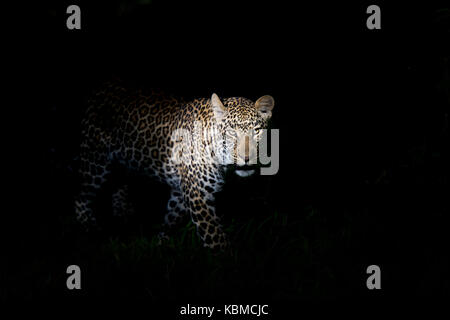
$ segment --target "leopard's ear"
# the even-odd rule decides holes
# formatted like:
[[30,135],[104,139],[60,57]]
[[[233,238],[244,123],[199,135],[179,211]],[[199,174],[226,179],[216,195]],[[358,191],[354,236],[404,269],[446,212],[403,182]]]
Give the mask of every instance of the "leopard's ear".
[[225,115],[226,109],[225,107],[217,95],[218,94],[213,93],[211,97],[211,105],[214,112],[215,118],[219,121],[223,119]]
[[272,96],[268,95],[264,95],[257,100],[255,104],[256,109],[264,116],[267,117],[271,117],[272,113],[272,109],[274,108],[274,100]]

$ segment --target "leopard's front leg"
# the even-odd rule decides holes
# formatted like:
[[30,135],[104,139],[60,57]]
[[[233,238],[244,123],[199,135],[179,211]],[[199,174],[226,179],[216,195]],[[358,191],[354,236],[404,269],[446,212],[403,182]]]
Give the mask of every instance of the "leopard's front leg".
[[191,218],[197,229],[197,233],[203,242],[204,246],[215,249],[225,250],[229,245],[228,239],[222,228],[219,217],[215,214],[215,208],[213,202],[213,194],[208,194],[206,198],[201,190],[192,189],[186,197],[189,204],[188,209]]
[[190,172],[182,181],[182,188],[185,206],[187,211],[190,215],[192,221],[196,226],[198,235],[201,239],[205,247],[222,250],[229,248],[229,243],[228,238],[224,232],[219,218],[216,214],[215,209],[213,192],[216,191],[211,186],[207,187],[204,183],[199,183],[201,175],[196,175],[195,172]]

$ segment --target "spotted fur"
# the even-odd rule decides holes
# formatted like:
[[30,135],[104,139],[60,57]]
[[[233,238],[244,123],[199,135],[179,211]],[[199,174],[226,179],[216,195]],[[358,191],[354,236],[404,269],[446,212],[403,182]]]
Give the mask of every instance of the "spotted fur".
[[[198,234],[206,247],[224,249],[228,246],[228,241],[218,217],[215,212],[214,194],[220,190],[224,182],[224,174],[229,165],[237,164],[237,174],[244,176],[251,174],[254,170],[239,170],[239,166],[255,162],[257,145],[261,135],[260,129],[266,128],[274,104],[272,96],[262,96],[256,103],[246,98],[228,98],[221,101],[217,95],[188,102],[157,92],[145,93],[140,90],[127,89],[119,83],[108,83],[96,93],[90,101],[86,115],[82,123],[82,132],[80,176],[82,180],[81,189],[75,203],[77,218],[81,223],[89,225],[95,224],[96,220],[93,210],[93,202],[99,190],[109,178],[112,170],[118,165],[135,172],[155,178],[171,186],[171,192],[164,221],[164,230],[162,236],[186,217],[190,217],[197,229]],[[122,185],[113,194],[113,215],[119,215],[132,211],[127,201],[129,187]],[[190,132],[191,136],[176,135],[180,132]]]

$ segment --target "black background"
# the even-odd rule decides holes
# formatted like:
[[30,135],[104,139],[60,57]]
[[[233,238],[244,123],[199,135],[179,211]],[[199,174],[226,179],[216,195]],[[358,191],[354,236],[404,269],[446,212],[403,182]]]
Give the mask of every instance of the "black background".
[[[352,221],[353,240],[343,252],[329,257],[336,279],[335,290],[316,299],[365,298],[369,299],[408,297],[441,297],[450,291],[445,271],[449,269],[447,224],[448,204],[448,141],[449,67],[448,60],[449,20],[448,5],[377,2],[382,12],[382,30],[367,30],[366,23],[368,2],[349,4],[319,2],[294,4],[275,1],[247,3],[230,1],[203,3],[192,2],[154,1],[147,5],[121,1],[75,2],[54,1],[41,4],[38,11],[22,10],[11,27],[13,31],[30,13],[32,26],[23,28],[23,36],[15,37],[11,62],[19,89],[13,100],[13,118],[4,118],[5,127],[13,130],[12,152],[14,169],[8,184],[12,193],[7,199],[16,228],[9,238],[7,267],[3,275],[6,285],[1,298],[34,298],[38,295],[57,297],[60,291],[34,287],[28,279],[40,278],[36,271],[65,264],[53,253],[65,250],[55,234],[62,228],[59,217],[69,217],[75,178],[69,169],[77,151],[79,123],[91,90],[112,76],[120,76],[132,84],[167,88],[188,97],[209,96],[214,91],[220,96],[244,96],[255,100],[268,93],[276,99],[273,126],[280,129],[280,169],[277,175],[260,182],[235,182],[226,194],[237,196],[232,190],[253,189],[260,185],[270,186],[256,194],[266,197],[264,212],[287,212],[294,220],[303,215],[307,206],[319,207],[329,228],[339,227],[346,218]],[[365,290],[365,268],[371,264],[379,264],[383,273],[381,294]],[[82,9],[82,30],[66,30],[67,5],[77,3]],[[223,205],[223,212],[239,206],[250,216],[257,216],[257,210],[247,210],[243,196],[231,204]],[[96,288],[94,296],[108,296],[107,289]],[[153,206],[164,209],[163,200]]]

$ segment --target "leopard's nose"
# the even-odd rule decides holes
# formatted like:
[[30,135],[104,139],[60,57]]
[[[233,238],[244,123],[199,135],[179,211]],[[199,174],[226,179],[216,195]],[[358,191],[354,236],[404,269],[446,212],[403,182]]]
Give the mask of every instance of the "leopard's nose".
[[245,163],[246,162],[249,162],[249,157],[247,154],[244,158]]

